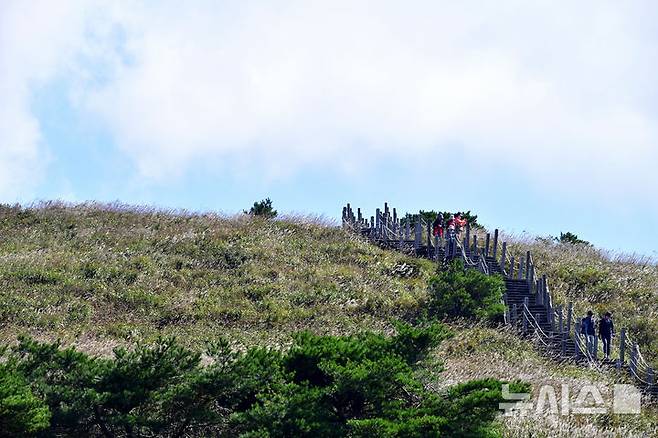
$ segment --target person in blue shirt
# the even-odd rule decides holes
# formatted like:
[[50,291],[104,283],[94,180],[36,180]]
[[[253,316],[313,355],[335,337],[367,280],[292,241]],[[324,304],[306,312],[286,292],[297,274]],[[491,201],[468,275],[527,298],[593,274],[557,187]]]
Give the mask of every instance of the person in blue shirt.
[[593,318],[593,311],[589,310],[586,317],[582,319],[581,324],[581,333],[586,336],[586,342],[588,351],[594,358],[596,354],[595,347],[595,336],[596,338],[595,322]]

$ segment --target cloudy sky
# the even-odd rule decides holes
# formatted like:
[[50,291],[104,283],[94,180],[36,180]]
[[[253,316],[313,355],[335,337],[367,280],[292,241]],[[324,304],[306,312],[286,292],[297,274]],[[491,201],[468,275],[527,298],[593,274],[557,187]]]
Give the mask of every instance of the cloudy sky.
[[371,210],[386,200],[402,209],[473,209],[487,226],[544,235],[570,231],[605,248],[657,255],[658,230],[658,3],[650,1],[371,1],[207,1],[0,0],[0,202],[29,202],[42,199],[113,201],[233,213],[268,195],[280,211],[318,213],[338,218],[345,201]]

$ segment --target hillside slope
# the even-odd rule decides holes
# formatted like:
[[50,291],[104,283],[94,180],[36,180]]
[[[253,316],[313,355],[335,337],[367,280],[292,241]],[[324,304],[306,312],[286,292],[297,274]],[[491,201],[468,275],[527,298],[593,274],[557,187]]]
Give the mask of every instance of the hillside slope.
[[105,351],[123,341],[174,334],[190,345],[221,333],[247,344],[286,341],[289,333],[303,328],[339,334],[366,329],[382,330],[390,327],[390,317],[402,317],[422,306],[426,296],[427,279],[433,268],[431,263],[378,249],[318,220],[293,218],[266,222],[246,216],[228,217],[165,212],[111,205],[86,205],[72,206],[50,203],[27,209],[7,206],[0,207],[0,332],[4,341],[12,341],[20,331],[42,338],[60,337],[92,351]]
[[[289,343],[292,333],[305,328],[322,334],[348,334],[363,330],[390,331],[392,320],[419,314],[428,302],[427,283],[435,268],[434,263],[378,248],[318,219],[299,218],[265,221],[245,216],[227,217],[159,211],[115,205],[66,205],[51,203],[29,208],[0,206],[0,342],[14,342],[17,334],[26,332],[40,339],[59,338],[93,354],[108,354],[113,346],[138,340],[151,340],[160,335],[176,335],[183,343],[195,347],[218,335],[226,335],[238,345],[279,345]],[[537,392],[542,383],[557,384],[566,380],[578,387],[593,382],[605,385],[616,381],[614,376],[572,365],[561,365],[538,354],[531,342],[492,328],[454,325],[455,338],[445,341],[425,366],[426,385],[439,391],[446,385],[475,378],[527,379]],[[618,304],[620,322],[642,321],[654,317],[655,267],[592,257],[591,249],[563,247],[539,241],[517,238],[510,248],[516,252],[532,249],[539,267],[555,279],[551,286],[561,295],[577,301],[581,310],[597,291],[627,269],[636,291],[628,299],[635,307]],[[649,406],[642,417],[567,418],[557,426],[549,417],[501,418],[501,429],[507,435],[589,436],[593,433],[645,436],[658,428],[658,413]],[[577,271],[577,278],[592,271],[596,282],[576,290],[566,274]],[[624,301],[624,294],[613,287],[597,309]]]

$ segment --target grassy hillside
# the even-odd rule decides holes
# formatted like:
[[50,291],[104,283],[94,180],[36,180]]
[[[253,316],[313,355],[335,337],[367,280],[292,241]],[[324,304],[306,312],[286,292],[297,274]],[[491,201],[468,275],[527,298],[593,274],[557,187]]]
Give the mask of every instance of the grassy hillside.
[[[107,355],[115,345],[165,335],[175,335],[185,344],[196,348],[204,341],[223,334],[240,346],[289,344],[292,333],[305,328],[321,334],[351,334],[365,329],[390,332],[393,320],[419,314],[428,302],[428,280],[436,268],[432,263],[377,248],[319,219],[299,218],[265,221],[245,216],[227,217],[147,210],[123,206],[46,204],[31,208],[0,206],[0,342],[14,342],[18,333],[27,333],[44,340],[58,338],[94,354]],[[613,309],[618,323],[632,327],[632,334],[650,347],[656,336],[656,266],[636,261],[614,259],[593,249],[519,237],[508,239],[512,251],[532,250],[541,272],[549,274],[553,291],[561,298],[576,300],[578,313],[589,307],[599,310]],[[424,366],[424,384],[439,391],[447,385],[475,378],[526,379],[538,390],[540,383],[570,382],[577,386],[591,382],[610,383],[619,378],[572,365],[562,365],[540,356],[530,343],[512,334],[485,327],[454,325],[455,338],[444,341]],[[558,422],[550,417],[500,418],[500,429],[508,436],[590,436],[594,434],[645,436],[658,428],[656,408],[648,408],[642,417],[600,416],[596,418],[570,417]]]
[[124,340],[149,339],[161,334],[174,334],[190,345],[220,333],[247,344],[285,342],[291,332],[305,328],[332,334],[350,333],[362,329],[387,329],[392,317],[399,318],[424,306],[427,280],[433,268],[431,263],[380,250],[318,220],[301,218],[267,221],[241,216],[232,218],[209,215],[191,215],[117,206],[44,204],[36,208],[0,207],[0,305],[1,337],[7,342],[20,332],[27,332],[39,338],[60,337],[85,349],[103,353]]

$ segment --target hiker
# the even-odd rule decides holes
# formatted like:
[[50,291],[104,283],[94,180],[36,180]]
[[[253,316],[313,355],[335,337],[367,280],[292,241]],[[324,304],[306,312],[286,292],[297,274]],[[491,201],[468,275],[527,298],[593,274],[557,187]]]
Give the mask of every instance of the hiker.
[[595,322],[593,318],[593,311],[589,310],[586,317],[581,320],[581,333],[586,336],[586,343],[587,349],[591,356],[595,358],[596,352],[594,351],[595,347],[595,338],[596,334],[595,327]]
[[455,236],[456,232],[456,226],[455,215],[451,214],[447,222],[448,235],[452,240]]
[[467,223],[467,221],[466,220],[462,218],[461,212],[457,212],[455,216],[455,220],[456,232],[458,236],[465,227]]
[[611,316],[611,312],[605,312],[603,319],[599,323],[599,337],[602,341],[603,345],[603,350],[605,355],[605,359],[610,360],[611,339],[614,335],[614,325]]
[[443,213],[439,212],[433,223],[433,236],[438,236],[439,238],[443,238],[444,232],[444,224]]

